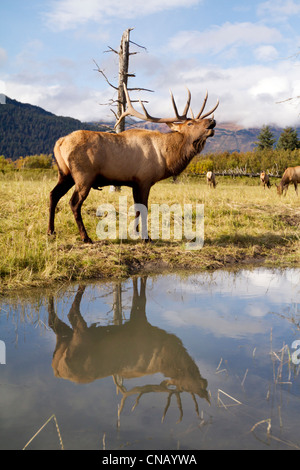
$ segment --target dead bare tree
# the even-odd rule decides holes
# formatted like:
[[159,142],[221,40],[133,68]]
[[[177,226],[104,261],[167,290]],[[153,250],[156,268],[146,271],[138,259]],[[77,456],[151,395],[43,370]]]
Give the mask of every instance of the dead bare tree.
[[[110,47],[107,52],[113,52],[119,56],[119,75],[118,86],[113,85],[105,74],[104,70],[99,67],[95,60],[94,61],[97,67],[97,71],[102,75],[110,86],[118,92],[118,96],[117,100],[111,100],[110,104],[117,105],[117,111],[116,113],[112,110],[116,118],[117,125],[115,127],[115,132],[118,133],[125,131],[125,119],[119,121],[120,117],[126,108],[127,104],[124,88],[124,83],[127,89],[128,77],[135,77],[135,73],[129,73],[129,57],[138,53],[136,52],[130,52],[130,43],[134,44],[139,47],[145,49],[145,47],[137,44],[130,40],[130,33],[133,28],[129,28],[124,31],[122,36],[120,46],[118,51]],[[140,91],[142,90],[150,92],[153,91],[143,88],[129,88],[129,90],[136,90]],[[121,187],[112,187],[116,190],[120,191]]]

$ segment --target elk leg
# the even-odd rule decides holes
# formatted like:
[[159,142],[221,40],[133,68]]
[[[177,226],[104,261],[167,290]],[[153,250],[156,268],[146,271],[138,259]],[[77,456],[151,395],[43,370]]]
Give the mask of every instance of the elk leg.
[[[140,196],[139,187],[134,185],[132,189],[133,193],[134,204],[139,204]],[[140,212],[138,211],[136,211],[136,219],[138,219],[140,215]],[[139,225],[137,228],[138,232],[139,230]]]
[[78,289],[69,312],[68,317],[74,332],[82,330],[83,331],[87,329],[87,325],[81,314],[80,309],[80,304],[85,290],[85,286],[81,285],[79,285]]
[[57,205],[59,201],[68,191],[74,184],[74,181],[70,174],[67,176],[60,176],[57,184],[50,193],[50,199],[49,218],[48,231],[48,235],[51,235],[55,233],[54,228],[55,210]]
[[62,338],[65,337],[71,337],[73,333],[72,330],[69,326],[59,319],[55,311],[54,305],[54,301],[53,296],[49,296],[48,307],[48,324],[49,326],[57,336]]
[[[151,186],[142,187],[138,185],[134,185],[132,189],[133,189],[133,195],[134,203],[143,205],[146,209],[146,213],[147,212],[148,208],[148,199]],[[144,225],[145,229],[144,231],[146,235],[144,239],[145,242],[151,241],[148,235],[147,223],[147,219],[142,221]],[[141,214],[139,210],[137,210],[136,212],[136,216],[137,220],[141,215],[141,220],[145,213]]]
[[298,193],[297,182],[294,183],[295,191],[298,197]]
[[133,289],[132,306],[130,316],[130,320],[136,322],[141,322],[140,325],[147,323],[146,310],[146,281],[147,277],[140,277],[140,294],[138,288],[138,279],[136,278],[133,279]]
[[70,206],[72,211],[79,230],[80,236],[83,242],[88,243],[93,243],[91,239],[89,237],[87,233],[82,219],[81,212],[81,208],[84,201],[87,197],[89,193],[90,189],[90,187],[83,189],[76,188],[70,200]]

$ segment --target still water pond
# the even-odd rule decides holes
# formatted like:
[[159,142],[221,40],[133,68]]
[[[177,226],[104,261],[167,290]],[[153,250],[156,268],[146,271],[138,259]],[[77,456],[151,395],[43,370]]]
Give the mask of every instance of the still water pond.
[[273,271],[258,269],[236,273],[220,272],[183,277],[172,275],[130,279],[121,283],[73,285],[65,289],[31,293],[21,298],[2,298],[0,316],[0,359],[6,364],[0,364],[0,449],[56,449],[143,450],[259,449],[299,449],[300,384],[298,358],[300,354],[300,324],[300,270]]

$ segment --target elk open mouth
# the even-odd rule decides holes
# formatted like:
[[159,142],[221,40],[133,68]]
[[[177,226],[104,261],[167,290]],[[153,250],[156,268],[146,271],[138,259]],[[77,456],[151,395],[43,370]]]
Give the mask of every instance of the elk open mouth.
[[214,133],[214,129],[216,125],[216,121],[213,119],[212,119],[208,127],[207,128],[208,133],[206,134],[209,136],[213,136],[215,132]]

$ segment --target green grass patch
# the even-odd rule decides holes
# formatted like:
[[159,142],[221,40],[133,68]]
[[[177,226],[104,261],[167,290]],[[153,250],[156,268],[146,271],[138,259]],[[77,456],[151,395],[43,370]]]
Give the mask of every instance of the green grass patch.
[[[122,278],[134,273],[188,269],[193,270],[214,269],[231,266],[236,267],[257,262],[277,266],[300,266],[300,206],[294,190],[291,186],[286,197],[277,197],[275,186],[265,190],[259,186],[259,180],[254,184],[253,178],[218,178],[217,189],[209,189],[204,179],[183,177],[175,184],[170,181],[160,182],[151,189],[149,207],[153,204],[193,204],[204,204],[204,247],[196,251],[186,251],[185,240],[174,240],[171,222],[171,240],[159,239],[147,244],[139,240],[98,240],[96,234],[96,229],[99,219],[96,215],[97,207],[103,203],[109,203],[119,210],[119,196],[128,196],[128,207],[133,204],[132,194],[130,188],[122,188],[121,193],[111,193],[107,187],[100,192],[92,190],[83,206],[82,213],[88,233],[94,241],[94,245],[86,245],[82,243],[68,202],[72,194],[72,190],[59,201],[56,216],[56,237],[47,237],[49,193],[56,183],[56,176],[52,171],[39,173],[26,171],[0,176],[1,207],[0,212],[0,272],[1,290],[78,280]],[[192,218],[195,225],[195,210]]]

